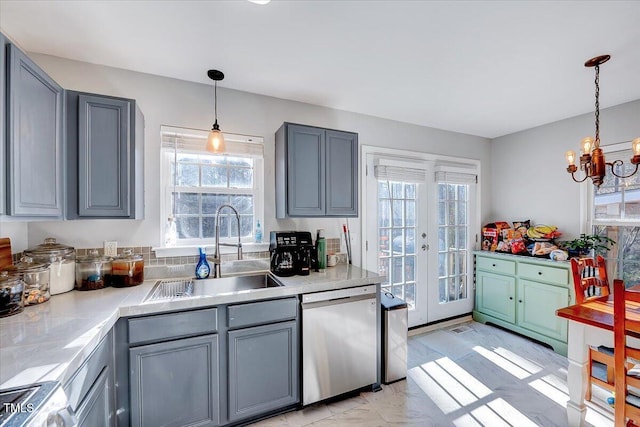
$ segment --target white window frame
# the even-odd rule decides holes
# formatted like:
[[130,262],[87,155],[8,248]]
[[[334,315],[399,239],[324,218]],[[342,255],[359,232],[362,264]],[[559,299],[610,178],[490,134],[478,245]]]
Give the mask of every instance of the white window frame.
[[[172,155],[177,146],[171,147],[171,141],[180,141],[177,149],[178,153],[188,153],[205,155],[243,157],[254,159],[253,174],[253,188],[179,187],[175,187],[176,190],[189,192],[190,190],[202,193],[233,194],[244,194],[253,195],[254,219],[251,236],[241,237],[242,244],[254,243],[255,222],[259,220],[264,232],[264,145],[262,137],[224,133],[227,153],[218,155],[209,153],[204,149],[208,131],[201,130],[161,126],[160,173],[160,235],[161,247],[164,247],[164,229],[168,218],[172,213],[171,195],[174,189],[173,182],[169,182],[171,178],[171,164],[174,157],[165,155],[168,151]],[[179,239],[176,247],[205,247],[214,245],[215,238],[204,238],[200,239]],[[237,237],[231,238],[220,238],[221,242],[233,243],[237,242]],[[201,150],[192,147],[202,146]]]

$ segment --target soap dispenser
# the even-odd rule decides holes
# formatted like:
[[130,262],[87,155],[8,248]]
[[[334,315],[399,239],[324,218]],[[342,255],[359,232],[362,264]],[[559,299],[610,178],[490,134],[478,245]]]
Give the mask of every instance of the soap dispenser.
[[196,267],[195,273],[196,279],[205,279],[209,277],[210,273],[210,266],[206,258],[205,252],[203,248],[199,248],[199,260]]

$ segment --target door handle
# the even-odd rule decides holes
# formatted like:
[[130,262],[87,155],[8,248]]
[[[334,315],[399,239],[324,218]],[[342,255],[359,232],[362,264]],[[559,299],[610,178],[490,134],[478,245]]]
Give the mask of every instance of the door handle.
[[429,249],[429,245],[425,244],[424,243],[421,247],[422,250],[425,251]]

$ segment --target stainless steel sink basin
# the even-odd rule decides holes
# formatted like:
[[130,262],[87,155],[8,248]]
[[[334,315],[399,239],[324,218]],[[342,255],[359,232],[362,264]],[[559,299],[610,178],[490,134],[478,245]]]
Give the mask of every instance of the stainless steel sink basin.
[[270,273],[261,273],[260,274],[246,275],[214,279],[204,279],[200,280],[190,279],[171,279],[161,280],[156,283],[145,299],[145,302],[168,300],[189,297],[212,296],[242,292],[247,292],[254,290],[278,287],[282,286]]

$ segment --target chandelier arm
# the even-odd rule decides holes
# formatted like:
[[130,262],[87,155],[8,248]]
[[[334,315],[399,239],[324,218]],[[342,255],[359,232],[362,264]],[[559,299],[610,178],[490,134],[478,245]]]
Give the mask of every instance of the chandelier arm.
[[575,172],[571,172],[571,176],[574,181],[578,183],[582,183],[583,182],[588,178],[591,176],[587,174],[580,180],[576,179],[575,174]]
[[631,174],[627,175],[620,175],[615,172],[614,167],[615,166],[621,166],[625,163],[621,160],[617,160],[613,162],[607,162],[606,164],[610,167],[611,171],[612,174],[617,177],[623,179],[628,178],[634,175],[638,170],[638,168],[640,164],[635,164],[635,168]]

